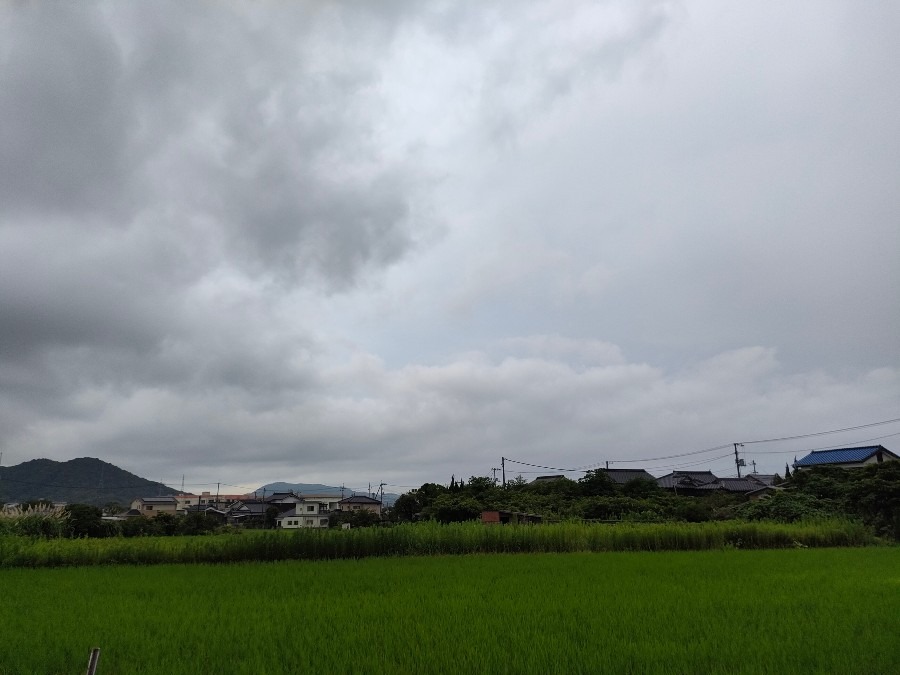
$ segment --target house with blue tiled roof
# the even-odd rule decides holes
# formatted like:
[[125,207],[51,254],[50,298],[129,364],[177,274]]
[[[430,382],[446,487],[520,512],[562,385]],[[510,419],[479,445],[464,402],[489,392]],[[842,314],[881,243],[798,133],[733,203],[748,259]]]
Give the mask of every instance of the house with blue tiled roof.
[[793,467],[797,469],[806,469],[817,466],[837,466],[843,468],[857,468],[872,464],[900,460],[900,456],[888,450],[881,445],[871,446],[813,451],[801,459],[794,462]]

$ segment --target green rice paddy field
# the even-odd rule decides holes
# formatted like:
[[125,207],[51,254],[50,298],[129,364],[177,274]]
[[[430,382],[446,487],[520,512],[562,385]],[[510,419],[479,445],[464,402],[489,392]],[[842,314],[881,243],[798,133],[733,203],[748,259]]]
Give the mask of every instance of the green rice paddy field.
[[387,673],[900,673],[900,547],[880,548],[478,555],[207,565],[104,566],[45,569],[0,569],[0,601],[5,625],[0,633],[0,674],[85,673],[90,647],[102,648],[98,675],[142,673],[190,674]]

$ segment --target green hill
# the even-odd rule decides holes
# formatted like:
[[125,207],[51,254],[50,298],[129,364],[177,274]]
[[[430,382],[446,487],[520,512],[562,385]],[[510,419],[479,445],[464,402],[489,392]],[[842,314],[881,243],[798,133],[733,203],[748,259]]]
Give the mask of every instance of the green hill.
[[45,459],[30,460],[14,466],[0,468],[0,504],[8,502],[20,502],[43,499],[59,502],[91,504],[101,506],[110,502],[115,502],[127,506],[135,497],[175,494],[177,490],[156,482],[145,479],[99,459],[84,457],[62,462]]

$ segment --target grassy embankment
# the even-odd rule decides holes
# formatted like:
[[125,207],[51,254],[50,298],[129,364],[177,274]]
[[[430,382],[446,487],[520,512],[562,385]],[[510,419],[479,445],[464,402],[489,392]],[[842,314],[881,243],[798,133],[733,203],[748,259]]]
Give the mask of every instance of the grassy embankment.
[[604,525],[569,523],[535,526],[486,526],[476,523],[441,525],[430,523],[349,530],[312,530],[249,532],[210,536],[156,537],[66,540],[0,536],[0,567],[44,567],[119,564],[150,564],[270,561],[297,559],[311,560],[391,556],[487,553],[541,553],[631,551],[711,550],[729,547],[749,549],[811,547],[859,546],[873,543],[874,539],[863,525],[846,521],[827,521],[793,524],[729,522]]
[[294,561],[269,564],[128,566],[0,570],[0,591],[7,625],[0,635],[0,675],[83,673],[90,647],[100,646],[102,675],[153,673],[396,673],[866,673],[887,673],[900,671],[900,547],[846,549],[649,553],[444,556],[321,562]]

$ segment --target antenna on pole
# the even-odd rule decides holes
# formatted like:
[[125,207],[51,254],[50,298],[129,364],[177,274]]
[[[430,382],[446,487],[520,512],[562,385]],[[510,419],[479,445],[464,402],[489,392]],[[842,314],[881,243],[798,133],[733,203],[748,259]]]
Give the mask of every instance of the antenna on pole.
[[506,485],[505,464],[506,459],[505,457],[501,457],[501,463],[502,481],[502,485],[505,489]]

